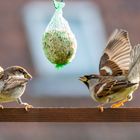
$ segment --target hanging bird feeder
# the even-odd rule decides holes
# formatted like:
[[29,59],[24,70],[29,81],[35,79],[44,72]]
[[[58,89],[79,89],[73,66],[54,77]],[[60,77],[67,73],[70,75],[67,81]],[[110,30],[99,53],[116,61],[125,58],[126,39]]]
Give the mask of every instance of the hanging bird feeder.
[[55,12],[44,33],[43,38],[43,48],[45,55],[51,63],[55,64],[56,67],[59,68],[71,62],[75,56],[77,45],[77,43],[74,35],[70,28],[70,27],[68,23],[63,16],[63,12],[62,10],[65,5],[65,4],[62,0],[61,2],[59,1],[53,0],[55,8]]

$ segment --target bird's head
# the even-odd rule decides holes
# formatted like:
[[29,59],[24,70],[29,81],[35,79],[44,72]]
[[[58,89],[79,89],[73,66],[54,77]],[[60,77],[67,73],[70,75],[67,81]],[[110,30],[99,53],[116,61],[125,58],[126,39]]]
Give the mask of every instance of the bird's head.
[[15,75],[20,76],[25,76],[23,77],[29,80],[33,78],[32,77],[27,71],[27,69],[26,71],[23,67],[17,66],[10,66],[12,67],[7,67],[9,68],[5,69],[5,73],[7,73],[9,75],[13,75],[17,76]]
[[85,75],[79,78],[80,82],[81,80],[89,89],[90,84],[94,84],[98,82],[96,81],[100,78],[96,75]]

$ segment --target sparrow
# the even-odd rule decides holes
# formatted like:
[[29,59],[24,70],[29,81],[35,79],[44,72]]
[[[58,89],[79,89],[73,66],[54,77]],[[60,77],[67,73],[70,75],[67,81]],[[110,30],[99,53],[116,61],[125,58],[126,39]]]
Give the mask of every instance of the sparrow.
[[88,88],[90,92],[90,97],[91,95],[92,99],[101,104],[97,107],[99,107],[101,112],[103,112],[104,111],[103,106],[106,104],[112,103],[111,108],[117,108],[123,106],[125,102],[130,101],[132,100],[134,91],[139,87],[140,75],[140,44],[137,45],[132,48],[130,42],[128,32],[122,29],[116,29],[112,34],[109,39],[103,54],[100,60],[99,67],[99,74],[95,74],[85,75],[79,78],[79,80],[83,82]]
[[[26,85],[28,82],[32,77],[25,69],[19,66],[13,66],[9,67],[5,69],[4,70],[1,66],[0,69],[0,103],[11,102],[15,101],[20,104],[25,106],[25,110],[28,111],[28,108],[32,108],[34,106],[27,104],[29,103],[26,103],[22,102],[21,97],[23,94],[26,88]],[[3,110],[3,107],[4,106],[0,105],[0,106]]]

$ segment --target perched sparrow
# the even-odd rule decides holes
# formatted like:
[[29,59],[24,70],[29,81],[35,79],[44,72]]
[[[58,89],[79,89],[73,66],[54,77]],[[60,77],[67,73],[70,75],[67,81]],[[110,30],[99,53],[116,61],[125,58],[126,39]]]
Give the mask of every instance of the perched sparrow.
[[124,103],[131,100],[133,92],[138,88],[140,79],[140,44],[136,45],[132,50],[131,45],[129,39],[128,32],[124,30],[120,29],[120,30],[116,29],[109,39],[108,44],[107,42],[107,47],[105,48],[103,56],[101,58],[99,68],[100,74],[98,75],[94,74],[90,75],[86,75],[82,77],[80,77],[80,79],[88,88],[90,92],[91,97],[96,101],[100,103],[100,108],[102,112],[103,110],[103,105],[109,103],[115,103],[110,107],[115,108],[125,105],[124,104]]
[[[16,101],[20,104],[25,106],[26,111],[29,109],[27,108],[32,108],[32,105],[30,105],[27,103],[22,102],[21,97],[25,90],[27,82],[33,77],[23,68],[18,66],[12,66],[10,67],[9,67],[4,70],[4,69],[0,67],[0,103]],[[3,108],[2,104],[1,107],[2,108]]]

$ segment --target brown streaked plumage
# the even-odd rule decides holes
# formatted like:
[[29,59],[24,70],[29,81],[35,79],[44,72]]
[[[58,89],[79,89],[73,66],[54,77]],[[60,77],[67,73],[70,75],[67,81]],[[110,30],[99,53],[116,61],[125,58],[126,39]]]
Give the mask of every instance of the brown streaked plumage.
[[[25,90],[26,86],[26,85],[28,82],[32,77],[25,69],[19,66],[11,66],[0,72],[1,77],[0,78],[0,103],[16,101],[21,104],[24,105],[26,110],[29,110],[27,109],[33,107],[27,103],[23,103],[21,99],[21,97]],[[1,106],[3,109],[2,105]]]
[[[109,39],[107,46],[102,57],[101,58],[99,67],[100,71],[100,74],[104,76],[105,75],[111,75],[115,76],[125,74],[129,73],[128,72],[130,61],[130,53],[132,49],[131,46],[129,39],[128,32],[123,30],[120,30],[116,29]],[[108,67],[112,70],[112,74],[109,74],[106,70],[106,74],[103,68],[104,68],[104,66]],[[102,72],[104,71],[104,73]]]
[[84,82],[87,86],[89,88],[91,97],[96,101],[100,103],[101,103],[100,109],[103,111],[103,105],[109,103],[116,103],[111,106],[112,108],[123,106],[124,102],[129,101],[132,99],[132,95],[134,91],[138,88],[140,79],[140,46],[139,44],[137,45],[132,49],[129,39],[128,32],[124,30],[120,29],[120,30],[116,29],[109,39],[109,40],[100,61],[99,69],[100,73],[99,75],[90,75],[90,77],[86,75],[80,78],[82,82],[84,78]]

